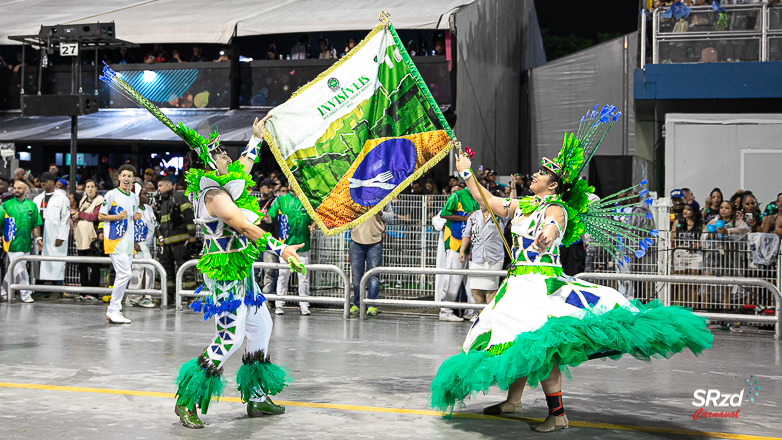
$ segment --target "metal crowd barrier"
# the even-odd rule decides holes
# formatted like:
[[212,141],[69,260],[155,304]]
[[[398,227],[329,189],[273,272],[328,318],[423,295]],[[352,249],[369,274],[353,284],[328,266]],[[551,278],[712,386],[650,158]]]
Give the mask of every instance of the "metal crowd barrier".
[[[782,326],[780,326],[780,305],[782,301],[782,295],[777,287],[765,280],[761,279],[745,278],[686,275],[653,275],[631,274],[585,273],[580,273],[575,278],[587,280],[603,280],[667,282],[675,282],[689,284],[745,285],[763,287],[772,292],[775,297],[775,316],[722,313],[696,312],[697,315],[705,317],[711,321],[724,322],[740,322],[773,323],[775,327],[775,340],[782,340]],[[669,301],[662,297],[664,304]]]
[[417,274],[467,275],[472,276],[480,275],[487,276],[506,276],[508,271],[500,270],[481,270],[459,269],[431,268],[409,267],[375,267],[365,273],[360,282],[359,292],[360,310],[360,319],[366,319],[366,312],[367,306],[388,305],[415,307],[435,307],[457,309],[483,309],[487,304],[465,303],[459,302],[398,299],[367,299],[367,292],[369,280],[373,275],[384,273]]
[[[277,300],[293,302],[303,302],[323,304],[343,304],[343,318],[349,319],[349,313],[351,294],[350,284],[347,276],[342,269],[334,265],[322,264],[305,264],[307,271],[326,271],[336,273],[341,279],[345,286],[344,291],[345,293],[344,298],[330,297],[264,294],[267,300]],[[180,266],[176,274],[175,282],[176,294],[175,302],[177,310],[182,310],[182,297],[197,297],[194,290],[185,290],[182,288],[183,276],[186,270],[196,265],[198,260],[194,259],[186,262]],[[285,269],[289,267],[288,264],[264,262],[257,262],[253,264],[253,269]]]
[[[86,294],[90,294],[111,293],[112,288],[106,287],[90,287],[59,285],[40,285],[10,284],[8,288],[9,290],[9,295],[8,299],[10,303],[14,302],[14,294],[16,290],[25,290],[49,292],[68,292]],[[16,265],[26,261],[58,261],[77,264],[84,263],[90,263],[111,264],[111,257],[52,256],[30,255],[17,256],[8,268],[8,273],[12,274]],[[161,285],[161,290],[151,289],[126,289],[125,295],[149,295],[161,298],[161,309],[165,310],[167,307],[167,300],[166,273],[162,266],[157,260],[151,259],[132,259],[132,265],[151,265],[160,273]]]

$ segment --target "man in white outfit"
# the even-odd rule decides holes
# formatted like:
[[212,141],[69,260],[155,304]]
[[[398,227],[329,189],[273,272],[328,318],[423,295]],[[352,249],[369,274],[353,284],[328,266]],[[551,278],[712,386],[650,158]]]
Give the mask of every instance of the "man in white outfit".
[[121,311],[124,294],[131,277],[131,267],[134,250],[135,220],[140,219],[138,196],[132,192],[132,184],[136,169],[131,165],[125,164],[118,169],[119,187],[110,191],[105,195],[104,202],[99,211],[99,220],[103,222],[104,244],[104,252],[110,255],[116,275],[110,301],[105,318],[112,324],[128,324],[132,321],[123,316]]
[[[40,254],[44,256],[62,257],[67,256],[68,242],[70,231],[70,202],[67,195],[64,191],[55,188],[56,175],[45,171],[40,178],[43,193],[35,197],[33,201],[39,210],[43,225],[43,248]],[[62,261],[42,261],[40,265],[39,279],[47,284],[61,285],[64,280],[66,262]]]

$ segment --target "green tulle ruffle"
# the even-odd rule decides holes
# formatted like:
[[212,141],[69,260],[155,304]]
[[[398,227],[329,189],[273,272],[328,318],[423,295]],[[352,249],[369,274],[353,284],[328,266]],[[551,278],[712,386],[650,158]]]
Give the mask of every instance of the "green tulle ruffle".
[[252,270],[252,265],[262,252],[253,244],[249,244],[244,250],[225,253],[204,253],[199,259],[197,265],[197,269],[202,273],[208,277],[218,281],[227,281],[243,279],[250,275]]
[[253,397],[253,390],[260,390],[269,395],[275,395],[282,391],[284,387],[293,381],[291,374],[285,369],[270,362],[257,362],[250,364],[245,364],[241,365],[237,372],[236,382],[243,402],[246,402]]
[[[665,307],[657,300],[645,305],[636,300],[631,304],[640,311],[634,312],[629,308],[619,307],[598,315],[586,309],[586,315],[580,318],[572,317],[551,318],[539,329],[521,334],[499,355],[492,355],[488,350],[457,354],[447,359],[440,367],[431,385],[431,407],[445,412],[452,411],[454,404],[480,391],[487,393],[490,386],[497,384],[504,391],[518,379],[526,376],[529,384],[534,387],[542,380],[547,378],[554,366],[577,366],[588,360],[590,355],[601,352],[612,351],[629,354],[638,359],[648,361],[653,357],[669,357],[686,349],[691,350],[696,355],[711,347],[713,337],[706,327],[707,320],[694,314],[689,310],[676,306]],[[621,358],[620,354],[610,358],[615,359]]]
[[195,411],[196,404],[201,409],[202,414],[206,414],[212,398],[215,397],[218,401],[226,384],[225,376],[221,374],[216,376],[208,374],[198,363],[198,359],[195,358],[183,364],[180,368],[176,382],[178,386],[177,395],[177,405],[184,405],[191,411]]

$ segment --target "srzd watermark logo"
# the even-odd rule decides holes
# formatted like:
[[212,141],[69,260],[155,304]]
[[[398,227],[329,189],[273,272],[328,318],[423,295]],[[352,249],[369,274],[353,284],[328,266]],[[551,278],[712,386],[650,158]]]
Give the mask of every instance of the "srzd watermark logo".
[[693,419],[716,418],[738,418],[741,408],[742,403],[746,397],[749,402],[754,402],[755,398],[759,396],[759,385],[754,376],[750,376],[750,378],[746,380],[749,390],[745,395],[746,387],[736,394],[726,393],[713,389],[706,390],[700,389],[696,390],[693,395],[694,399],[692,405],[698,408],[693,415]]

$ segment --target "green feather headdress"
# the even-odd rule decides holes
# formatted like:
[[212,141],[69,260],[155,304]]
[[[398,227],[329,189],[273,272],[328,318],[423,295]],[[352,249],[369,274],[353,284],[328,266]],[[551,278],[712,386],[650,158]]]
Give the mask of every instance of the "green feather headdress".
[[597,103],[593,109],[587,111],[586,115],[582,117],[577,132],[569,135],[565,133],[562,148],[555,159],[543,158],[541,164],[550,171],[562,178],[563,183],[574,184],[592,157],[609,130],[622,113],[614,105],[605,105],[599,112]]
[[111,88],[144,108],[187,143],[189,147],[197,152],[201,160],[210,168],[214,170],[217,169],[216,165],[212,156],[212,152],[220,146],[220,136],[217,127],[207,140],[199,134],[193,129],[181,122],[175,123],[168,118],[161,110],[137,91],[117,73],[104,63],[103,74],[99,78],[108,84]]

